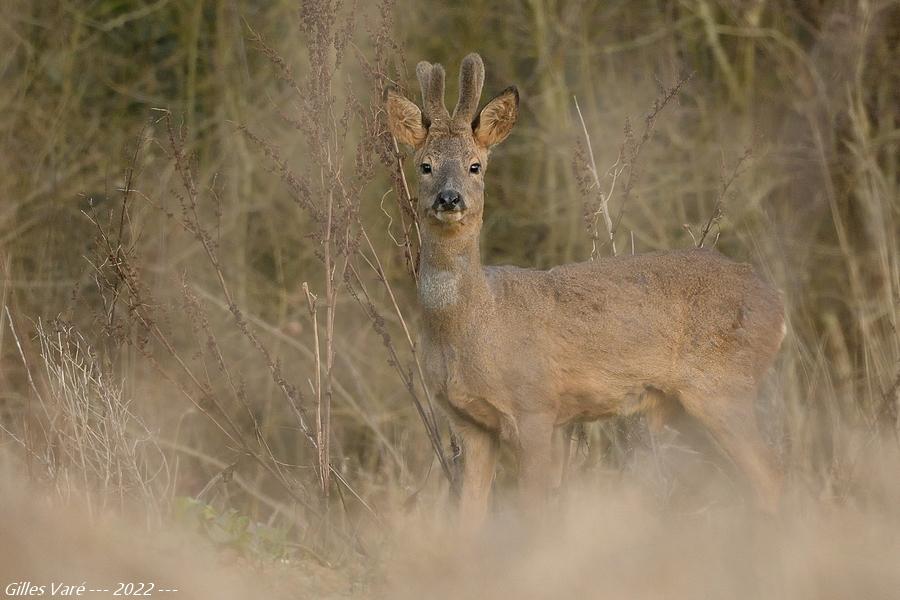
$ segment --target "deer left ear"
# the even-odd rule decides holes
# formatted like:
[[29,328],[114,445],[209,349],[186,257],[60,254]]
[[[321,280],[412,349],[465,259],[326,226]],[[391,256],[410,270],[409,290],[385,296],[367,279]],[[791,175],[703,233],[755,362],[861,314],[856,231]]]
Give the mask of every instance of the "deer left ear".
[[518,113],[519,96],[516,86],[511,86],[487,103],[473,123],[473,132],[476,142],[482,146],[488,148],[501,142],[509,135],[517,119]]

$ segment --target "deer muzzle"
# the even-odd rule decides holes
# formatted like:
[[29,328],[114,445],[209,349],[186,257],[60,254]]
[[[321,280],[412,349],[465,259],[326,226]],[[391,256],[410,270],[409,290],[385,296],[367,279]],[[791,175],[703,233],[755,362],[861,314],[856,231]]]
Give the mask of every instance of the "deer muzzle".
[[436,218],[441,221],[448,222],[454,222],[462,219],[462,214],[467,208],[464,200],[460,194],[453,190],[444,190],[438,193],[431,208]]

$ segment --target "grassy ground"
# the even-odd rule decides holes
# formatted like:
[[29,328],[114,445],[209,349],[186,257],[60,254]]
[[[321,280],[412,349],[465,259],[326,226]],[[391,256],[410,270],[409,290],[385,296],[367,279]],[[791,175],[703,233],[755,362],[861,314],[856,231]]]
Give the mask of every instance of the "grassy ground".
[[[896,531],[900,377],[900,192],[898,188],[900,7],[896,2],[569,2],[539,1],[459,7],[398,1],[374,4],[98,1],[78,4],[7,2],[0,10],[0,153],[5,167],[0,177],[0,440],[9,484],[26,489],[5,515],[39,497],[90,523],[126,516],[152,539],[162,530],[188,530],[221,561],[236,556],[253,584],[253,568],[278,569],[288,596],[331,576],[334,594],[399,594],[398,589],[467,594],[452,578],[479,580],[496,568],[527,592],[528,573],[544,574],[549,586],[602,585],[583,556],[628,561],[608,593],[654,596],[627,565],[647,563],[652,573],[684,573],[673,596],[743,589],[745,596],[842,597],[842,585],[871,586],[871,597],[886,597],[893,574],[883,559],[897,550],[878,531]],[[519,124],[493,156],[487,180],[484,262],[540,267],[612,254],[706,245],[752,264],[785,293],[790,331],[757,411],[789,474],[785,529],[773,532],[741,512],[743,490],[731,467],[691,427],[670,428],[654,439],[640,418],[595,424],[577,432],[557,540],[536,531],[533,554],[506,553],[521,544],[507,513],[516,467],[505,455],[498,475],[495,535],[473,564],[441,555],[439,522],[452,512],[444,473],[455,469],[448,427],[421,385],[416,358],[415,257],[419,238],[408,208],[411,195],[380,113],[380,92],[388,82],[407,87],[416,98],[415,61],[440,61],[453,74],[461,57],[474,49],[486,60],[485,97],[516,83],[522,98]],[[853,563],[833,587],[810,588],[808,579]],[[777,563],[786,570],[765,589],[744,586]],[[711,557],[736,562],[711,579],[696,570]],[[611,245],[602,208],[605,202],[614,232]],[[679,548],[693,546],[696,558],[679,557]]]

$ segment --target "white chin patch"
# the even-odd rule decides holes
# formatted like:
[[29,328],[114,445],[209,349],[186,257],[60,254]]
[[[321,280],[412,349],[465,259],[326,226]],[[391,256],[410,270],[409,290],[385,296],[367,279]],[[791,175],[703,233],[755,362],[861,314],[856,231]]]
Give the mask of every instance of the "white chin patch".
[[455,223],[461,221],[463,217],[463,212],[450,212],[443,211],[439,212],[435,212],[434,214],[437,220],[446,223]]

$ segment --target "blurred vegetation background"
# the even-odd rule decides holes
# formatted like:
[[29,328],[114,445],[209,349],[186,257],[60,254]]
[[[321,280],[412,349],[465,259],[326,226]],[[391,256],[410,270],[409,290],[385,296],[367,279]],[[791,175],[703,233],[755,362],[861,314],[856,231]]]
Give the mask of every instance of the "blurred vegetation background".
[[[640,138],[659,95],[689,73],[691,78],[657,116],[637,159],[609,198],[619,253],[690,247],[706,223],[721,252],[752,263],[783,290],[789,309],[789,333],[762,412],[796,489],[849,501],[887,501],[866,477],[860,456],[897,444],[900,389],[900,193],[900,3],[893,1],[766,0],[584,1],[529,0],[487,3],[355,2],[116,0],[49,2],[7,0],[0,9],[0,261],[4,312],[0,336],[0,439],[40,479],[70,493],[75,486],[105,506],[138,498],[162,515],[179,496],[290,527],[303,539],[319,539],[323,510],[344,533],[371,516],[433,503],[445,488],[412,396],[425,403],[404,329],[417,330],[414,285],[402,245],[407,233],[415,240],[380,114],[380,91],[388,81],[401,84],[418,100],[413,67],[419,59],[445,64],[450,96],[461,56],[478,50],[486,64],[485,98],[515,83],[522,97],[519,123],[511,138],[495,151],[487,176],[483,260],[543,268],[591,256],[590,218],[597,200],[582,189],[584,132],[573,100],[580,106],[604,185],[623,148]],[[361,251],[336,248],[340,269],[360,276],[334,279],[333,334],[328,334],[324,228],[299,201],[288,172],[309,183],[314,203],[330,197],[337,171],[347,181],[340,232],[359,243],[362,226],[372,243]],[[638,423],[590,428],[577,452],[586,477],[609,468],[628,469],[628,456],[647,443]],[[341,500],[322,501],[317,454],[298,422],[298,404],[316,438],[316,403],[331,380],[330,456]],[[194,206],[176,161],[180,150],[198,192]],[[210,414],[232,422],[242,442],[225,435]],[[332,339],[334,367],[324,372],[325,340]],[[453,454],[445,424],[437,417],[445,453]],[[672,474],[667,499],[687,487]],[[313,319],[304,282],[320,303]],[[129,282],[140,282],[141,293],[128,295]]]

